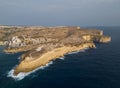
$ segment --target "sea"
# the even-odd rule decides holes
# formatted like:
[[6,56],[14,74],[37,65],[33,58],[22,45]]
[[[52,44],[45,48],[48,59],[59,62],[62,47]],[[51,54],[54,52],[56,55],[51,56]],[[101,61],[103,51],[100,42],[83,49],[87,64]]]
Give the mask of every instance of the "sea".
[[22,53],[12,54],[6,54],[3,52],[1,51],[5,48],[4,46],[0,46],[0,88],[120,88],[120,27],[93,27],[91,28],[95,28],[103,30],[105,35],[108,35],[112,37],[112,41],[108,43],[102,44],[97,43],[96,46],[98,47],[94,49],[87,49],[80,52],[76,52],[70,53],[54,61],[52,61],[45,66],[37,69],[31,72],[26,74],[22,73],[19,76],[15,77],[12,75],[14,67],[19,63],[19,58]]

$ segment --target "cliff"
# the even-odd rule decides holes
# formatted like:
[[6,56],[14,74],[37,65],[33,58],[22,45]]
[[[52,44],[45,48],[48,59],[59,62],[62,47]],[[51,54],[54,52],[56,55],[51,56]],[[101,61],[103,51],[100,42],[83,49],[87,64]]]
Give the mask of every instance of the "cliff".
[[82,29],[79,27],[67,27],[63,26],[55,27],[37,27],[33,26],[27,27],[23,27],[11,26],[13,27],[7,26],[2,26],[0,32],[1,34],[2,32],[2,36],[0,36],[0,37],[6,46],[6,48],[4,51],[4,52],[9,53],[14,53],[26,51],[22,56],[21,54],[21,59],[19,64],[14,70],[14,75],[16,75],[20,73],[21,72],[28,72],[33,70],[41,66],[43,66],[45,65],[52,60],[56,60],[55,59],[63,56],[68,53],[75,51],[79,51],[88,48],[95,48],[95,43],[106,43],[111,41],[111,38],[112,37],[103,35],[103,31],[94,29]]
[[110,41],[111,41],[111,37],[102,35],[84,35],[83,38],[87,41],[91,41],[99,43],[106,43]]
[[[54,60],[60,57],[62,57],[66,54],[70,52],[84,50],[82,49],[89,48],[95,48],[95,47],[94,43],[90,42],[92,43],[86,43],[76,46],[65,46],[58,48],[56,48],[50,51],[43,54],[39,57],[34,57],[36,58],[28,56],[23,59],[25,60],[22,60],[20,64],[15,68],[15,73],[14,74],[16,75],[21,72],[28,72],[33,70],[41,66],[46,65],[44,64],[51,62],[49,61]],[[33,58],[35,59],[32,59]]]

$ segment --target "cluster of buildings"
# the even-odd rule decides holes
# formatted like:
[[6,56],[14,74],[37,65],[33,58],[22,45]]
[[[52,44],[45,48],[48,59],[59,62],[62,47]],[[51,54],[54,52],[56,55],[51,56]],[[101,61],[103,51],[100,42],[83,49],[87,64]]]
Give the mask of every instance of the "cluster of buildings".
[[21,47],[26,45],[25,42],[22,42],[21,39],[18,38],[18,36],[15,36],[11,38],[12,39],[8,41],[8,47]]
[[16,36],[13,37],[8,41],[4,44],[8,46],[8,48],[14,48],[26,46],[27,45],[31,45],[29,44],[33,45],[42,43],[46,43],[54,41],[57,41],[57,39],[55,39],[47,38],[47,39],[42,37],[38,38],[40,37],[36,38],[32,38],[28,37],[19,38],[20,37]]

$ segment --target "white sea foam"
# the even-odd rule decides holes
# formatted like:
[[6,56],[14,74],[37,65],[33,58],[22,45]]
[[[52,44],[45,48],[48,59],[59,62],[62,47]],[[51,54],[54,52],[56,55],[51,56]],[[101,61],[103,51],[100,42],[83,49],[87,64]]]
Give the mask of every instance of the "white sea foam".
[[[76,54],[80,52],[84,52],[89,48],[85,48],[85,49],[78,51],[71,52],[66,54],[67,55],[72,54]],[[65,58],[66,57],[61,57],[58,59],[64,60]]]
[[[14,72],[14,68],[9,71],[7,77],[10,77],[16,80],[20,80],[24,79],[24,78],[32,73],[36,72],[37,70],[46,68],[47,67],[52,64],[53,64],[53,61],[50,62],[44,66],[42,66],[30,72],[24,73],[26,72],[21,72],[17,75],[15,77]],[[74,52],[68,53],[69,54],[75,54],[79,52],[84,52],[89,48],[86,48],[86,49]],[[66,57],[61,57],[58,59],[64,60],[65,58]],[[20,57],[17,58],[20,59]]]
[[16,59],[20,60],[22,58],[19,57]]
[[66,57],[61,57],[58,59],[64,60],[65,58]]
[[42,66],[30,72],[24,73],[26,72],[21,72],[17,75],[15,77],[14,72],[14,68],[9,71],[7,77],[10,77],[16,80],[20,80],[24,79],[24,78],[32,73],[36,72],[37,70],[46,68],[47,67],[52,64],[53,64],[53,61],[50,62],[44,66]]
[[69,54],[76,54],[80,52],[85,52],[88,48],[78,51],[76,51],[68,53]]
[[68,53],[69,54],[75,54],[81,51],[77,51]]

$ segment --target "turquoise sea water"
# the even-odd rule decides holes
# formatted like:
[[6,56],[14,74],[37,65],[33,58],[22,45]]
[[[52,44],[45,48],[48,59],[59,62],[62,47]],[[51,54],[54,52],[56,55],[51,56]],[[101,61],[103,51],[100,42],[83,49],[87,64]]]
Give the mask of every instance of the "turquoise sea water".
[[104,44],[96,44],[97,48],[95,49],[89,49],[83,52],[80,52],[66,55],[63,60],[59,59],[55,60],[52,64],[47,66],[47,67],[42,69],[42,68],[32,73],[25,77],[21,80],[16,80],[11,77],[6,77],[10,74],[9,73],[13,67],[18,64],[19,60],[20,59],[18,59],[21,54],[22,53],[14,54],[6,54],[2,52],[2,51],[4,47],[2,45],[0,48],[0,88],[120,88],[120,27],[95,27],[105,31],[106,36],[107,35],[109,35],[112,37],[112,41],[110,43]]

